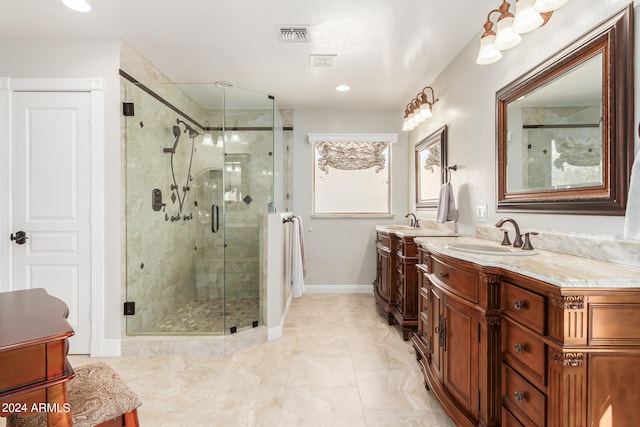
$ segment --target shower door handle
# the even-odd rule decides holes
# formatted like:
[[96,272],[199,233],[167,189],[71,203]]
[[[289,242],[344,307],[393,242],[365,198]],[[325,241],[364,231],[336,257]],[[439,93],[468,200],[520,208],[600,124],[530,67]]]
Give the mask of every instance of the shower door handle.
[[211,229],[212,233],[215,233],[219,231],[219,208],[216,204],[212,204],[211,209]]

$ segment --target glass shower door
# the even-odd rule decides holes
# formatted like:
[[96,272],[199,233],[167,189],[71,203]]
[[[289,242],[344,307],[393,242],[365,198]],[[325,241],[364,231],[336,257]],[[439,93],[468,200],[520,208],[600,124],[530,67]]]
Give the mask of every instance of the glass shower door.
[[225,91],[225,103],[224,132],[225,140],[223,178],[224,184],[224,215],[225,325],[225,333],[230,333],[262,324],[262,297],[266,263],[265,241],[264,237],[266,216],[273,202],[273,123],[274,101],[270,97],[238,88],[228,87]]

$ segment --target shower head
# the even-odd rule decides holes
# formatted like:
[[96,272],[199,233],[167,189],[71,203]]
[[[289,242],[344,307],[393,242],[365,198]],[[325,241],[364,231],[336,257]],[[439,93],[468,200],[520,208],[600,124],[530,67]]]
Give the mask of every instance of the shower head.
[[[183,121],[179,119],[175,120],[178,124],[182,123],[185,127],[185,130],[182,132],[187,133],[188,131],[189,138],[194,138],[199,135],[199,132],[198,132],[186,123]],[[174,128],[174,133],[175,131],[175,126]]]
[[173,134],[176,138],[180,136],[180,130],[179,126],[175,125],[173,127]]

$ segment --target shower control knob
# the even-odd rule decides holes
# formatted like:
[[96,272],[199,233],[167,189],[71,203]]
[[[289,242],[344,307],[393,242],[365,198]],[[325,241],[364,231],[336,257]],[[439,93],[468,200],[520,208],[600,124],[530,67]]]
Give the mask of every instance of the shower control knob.
[[25,244],[28,237],[24,231],[19,231],[14,234],[11,234],[10,239],[20,245]]

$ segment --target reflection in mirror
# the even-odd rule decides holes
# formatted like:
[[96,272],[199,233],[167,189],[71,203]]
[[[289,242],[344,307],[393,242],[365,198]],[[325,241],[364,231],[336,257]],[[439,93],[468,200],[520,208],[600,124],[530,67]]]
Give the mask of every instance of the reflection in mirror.
[[562,50],[498,91],[496,95],[497,181],[497,211],[513,211],[585,214],[624,215],[633,153],[634,130],[633,125],[633,8],[632,4],[609,18]]
[[415,166],[416,188],[416,209],[436,208],[440,188],[443,183],[443,171],[446,164],[446,125],[441,128],[418,143],[415,148]]
[[248,168],[249,154],[227,154],[225,157],[225,177],[224,200],[227,202],[238,202],[243,201],[248,194]]
[[602,54],[598,54],[557,79],[507,104],[507,192],[516,192],[571,188],[600,187],[604,184],[602,161],[603,157],[602,96]]

